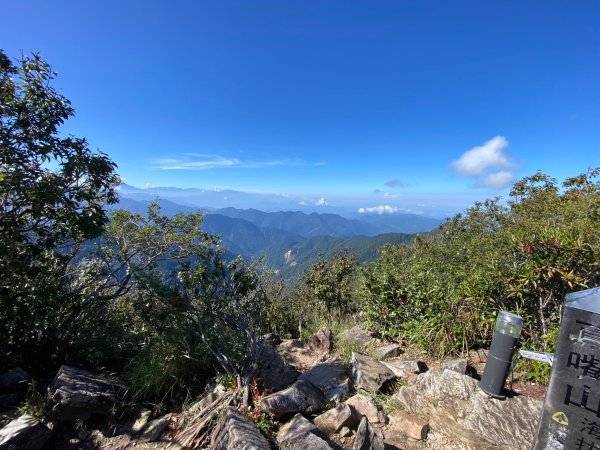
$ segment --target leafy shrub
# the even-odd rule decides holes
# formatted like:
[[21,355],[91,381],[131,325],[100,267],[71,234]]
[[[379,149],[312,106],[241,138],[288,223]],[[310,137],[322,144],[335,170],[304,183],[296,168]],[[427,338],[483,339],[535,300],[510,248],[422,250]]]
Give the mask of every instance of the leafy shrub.
[[384,336],[401,336],[431,352],[441,355],[463,352],[469,348],[490,345],[496,311],[502,309],[518,313],[526,319],[522,338],[535,349],[548,349],[547,335],[559,324],[561,304],[566,293],[597,285],[600,280],[600,185],[593,180],[600,174],[597,169],[569,179],[559,186],[557,181],[541,173],[526,178],[514,185],[508,204],[501,204],[499,198],[477,203],[464,214],[455,216],[430,235],[418,237],[412,246],[387,246],[382,249],[377,260],[363,271],[362,294],[366,300],[367,319],[371,328]]

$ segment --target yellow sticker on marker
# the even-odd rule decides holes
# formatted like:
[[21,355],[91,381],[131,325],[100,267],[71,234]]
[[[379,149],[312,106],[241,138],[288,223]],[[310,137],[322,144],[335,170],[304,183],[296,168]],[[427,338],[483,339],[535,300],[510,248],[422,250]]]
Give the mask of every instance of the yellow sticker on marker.
[[564,412],[558,411],[553,414],[552,417],[553,420],[562,425],[568,426],[569,420],[568,422],[568,418]]

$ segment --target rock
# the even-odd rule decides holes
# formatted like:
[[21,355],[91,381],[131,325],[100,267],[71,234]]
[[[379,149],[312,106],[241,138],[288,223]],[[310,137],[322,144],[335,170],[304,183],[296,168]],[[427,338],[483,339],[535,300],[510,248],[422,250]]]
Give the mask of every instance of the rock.
[[281,339],[277,334],[273,333],[268,333],[262,336],[261,336],[260,340],[264,345],[268,345],[269,346],[274,347],[280,344],[281,344],[282,340]]
[[335,387],[327,392],[325,395],[326,402],[332,402],[336,404],[341,402],[348,397],[349,392],[350,388],[349,384],[349,380],[347,378],[342,381]]
[[345,402],[345,404],[350,405],[352,409],[358,422],[364,417],[368,418],[370,423],[379,423],[379,416],[377,407],[374,401],[370,398],[360,394],[356,394]]
[[215,428],[211,436],[211,450],[270,450],[270,445],[253,423],[245,416],[236,410],[230,407],[226,411]]
[[300,414],[296,414],[291,421],[283,425],[278,432],[276,439],[281,450],[331,450],[331,446],[324,440],[316,434],[319,429]]
[[0,411],[7,410],[19,406],[23,400],[26,395],[22,392],[13,392],[15,393],[4,394],[0,394]]
[[355,428],[358,424],[358,421],[356,420],[356,416],[349,405],[343,403],[334,408],[333,408],[318,416],[313,421],[315,426],[322,432],[326,434],[330,434],[337,433],[342,427],[346,426]]
[[321,411],[326,407],[324,395],[320,389],[307,380],[298,380],[291,386],[281,391],[274,393],[263,398],[260,403],[261,408],[266,411],[271,413],[276,418],[284,416],[290,413],[302,412],[311,413]]
[[443,369],[451,370],[460,374],[465,374],[467,370],[467,360],[465,359],[453,359],[455,360],[450,360],[445,362],[443,365]]
[[395,396],[408,412],[428,417],[432,428],[450,437],[458,439],[468,447],[476,449],[507,448],[513,450],[528,449],[532,447],[543,402],[530,398],[517,396],[503,401],[491,398],[479,389],[476,381],[468,376],[449,370],[433,369],[418,376],[416,382],[411,386],[403,386]]
[[399,356],[403,351],[401,346],[397,344],[391,344],[384,346],[377,349],[373,352],[373,355],[376,359],[383,360]]
[[479,349],[477,350],[470,350],[468,353],[469,362],[473,365],[481,364],[482,363],[486,363],[487,361],[488,350],[484,349]]
[[50,409],[49,414],[52,418],[62,421],[68,421],[85,420],[95,414],[104,415],[108,414],[118,400],[123,396],[124,388],[109,379],[84,370],[62,365],[59,370],[52,384],[50,391]]
[[0,393],[9,393],[16,390],[26,391],[31,380],[31,376],[23,369],[19,367],[16,367],[0,375]]
[[337,358],[330,358],[317,364],[307,371],[300,375],[299,379],[309,381],[320,389],[326,394],[333,389],[337,388],[343,381],[345,377],[346,368],[341,359]]
[[133,434],[137,434],[141,433],[146,426],[151,415],[151,411],[145,408],[141,408],[138,412],[135,417],[135,421],[131,427],[130,432]]
[[383,436],[382,436],[380,431],[372,427],[366,417],[363,417],[357,430],[353,450],[384,450]]
[[427,438],[429,427],[429,423],[421,418],[403,411],[394,411],[388,415],[389,425],[387,430],[385,433],[387,438],[387,434],[393,434],[402,433],[411,438],[418,440],[422,440]]
[[348,437],[352,436],[353,433],[352,432],[348,427],[342,427],[342,429],[338,433],[340,437]]
[[160,418],[156,419],[152,421],[144,428],[143,432],[140,436],[140,440],[147,442],[152,442],[158,440],[163,433],[167,428],[169,424],[171,418],[171,414],[167,414]]
[[265,389],[268,393],[275,392],[285,388],[294,382],[298,377],[299,373],[295,367],[287,363],[277,351],[272,346],[262,346],[259,361],[259,374]]
[[42,448],[50,437],[52,432],[48,427],[30,415],[25,414],[10,422],[0,430],[0,450],[37,450]]
[[375,343],[376,340],[363,331],[363,329],[358,325],[348,330],[347,330],[341,334],[341,337],[346,340],[349,344],[363,349],[372,344]]
[[418,362],[413,360],[409,360],[403,361],[394,360],[392,361],[386,361],[382,363],[387,367],[394,373],[396,377],[401,378],[407,378],[413,375],[421,372],[420,367]]
[[308,341],[308,347],[316,351],[323,353],[329,353],[332,348],[332,333],[330,328],[326,326],[322,326]]
[[397,377],[390,368],[373,358],[364,354],[353,352],[349,363],[350,367],[351,378],[356,386],[369,391],[379,391],[386,382]]

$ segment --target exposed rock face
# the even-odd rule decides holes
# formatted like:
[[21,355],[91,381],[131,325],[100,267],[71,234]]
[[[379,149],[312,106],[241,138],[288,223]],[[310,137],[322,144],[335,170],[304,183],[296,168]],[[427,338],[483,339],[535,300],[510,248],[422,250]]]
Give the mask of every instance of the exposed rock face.
[[216,450],[270,450],[270,445],[251,421],[245,416],[232,408],[228,408],[211,435],[211,449]]
[[329,353],[332,348],[332,333],[330,328],[326,326],[322,326],[308,341],[308,346],[313,350],[323,353]]
[[434,369],[419,375],[414,385],[402,387],[395,396],[409,412],[428,416],[432,429],[449,436],[459,438],[468,448],[475,449],[502,448],[508,450],[531,449],[542,407],[541,401],[525,397],[515,397],[503,401],[491,398],[479,389],[475,380],[469,377],[450,370]]
[[37,450],[42,448],[51,435],[51,430],[32,416],[27,415],[24,415],[12,421],[0,430],[0,450]]
[[380,431],[372,427],[366,417],[363,417],[357,430],[353,450],[384,450],[383,438]]
[[299,374],[295,367],[287,363],[277,351],[272,346],[263,346],[261,350],[259,365],[259,375],[267,392],[273,392],[278,391],[290,385],[297,379]]
[[380,360],[384,360],[395,357],[399,356],[402,352],[402,347],[397,344],[390,344],[379,348],[374,351],[373,356]]
[[280,429],[277,435],[277,441],[281,450],[331,450],[331,446],[324,440],[316,434],[319,429],[300,414],[296,414],[291,421],[283,425]]
[[350,369],[351,377],[356,386],[369,391],[378,391],[382,387],[384,383],[397,377],[390,368],[373,358],[364,354],[353,352],[350,361]]
[[65,366],[61,366],[52,384],[50,392],[50,407],[49,415],[57,420],[68,421],[84,420],[96,414],[105,415],[111,410],[124,391],[123,387],[106,378],[81,369]]
[[360,394],[356,394],[345,402],[346,404],[350,406],[357,421],[358,422],[362,421],[362,417],[367,417],[370,423],[379,423],[379,416],[377,407],[374,401],[370,398]]
[[330,434],[337,433],[342,427],[346,426],[354,428],[358,423],[356,416],[349,405],[343,403],[334,408],[333,408],[318,416],[314,419],[314,423],[320,431],[326,434]]
[[341,337],[345,338],[349,344],[359,347],[363,349],[372,344],[375,343],[375,339],[363,331],[363,329],[358,325],[342,333]]
[[407,378],[412,376],[421,372],[418,362],[413,360],[407,360],[403,361],[395,360],[382,362],[387,367],[399,378]]
[[281,391],[274,393],[263,398],[260,403],[262,409],[271,413],[276,418],[284,416],[291,413],[302,412],[311,413],[321,411],[326,407],[324,395],[320,389],[307,380],[298,380],[291,386]]

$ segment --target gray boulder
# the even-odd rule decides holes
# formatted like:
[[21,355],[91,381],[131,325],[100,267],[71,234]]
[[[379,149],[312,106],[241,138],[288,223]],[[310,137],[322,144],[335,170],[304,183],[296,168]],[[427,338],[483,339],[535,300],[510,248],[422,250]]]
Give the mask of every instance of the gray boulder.
[[43,447],[51,435],[51,430],[45,425],[33,417],[28,415],[23,415],[16,419],[10,422],[0,430],[0,450],[37,450]]
[[356,386],[369,391],[378,391],[386,382],[396,378],[394,372],[388,367],[370,356],[355,352],[353,352],[349,363],[350,367],[351,378]]
[[342,383],[346,377],[346,367],[340,358],[333,357],[319,363],[300,375],[299,379],[309,381],[320,389],[326,394],[333,389],[337,388]]
[[367,418],[363,417],[357,429],[353,450],[384,450],[384,442],[383,437],[380,431],[371,426]]
[[4,373],[0,374],[0,393],[11,392],[15,390],[22,390],[26,391],[31,380],[31,376],[23,369],[19,367],[16,367]]
[[383,362],[383,364],[387,367],[399,378],[407,378],[412,376],[421,372],[418,362],[413,360],[392,360]]
[[323,439],[317,435],[318,431],[317,427],[300,414],[296,414],[291,421],[283,425],[278,432],[276,439],[279,446],[280,450],[331,450],[331,446]]
[[107,415],[116,403],[124,395],[124,388],[115,382],[104,377],[84,370],[67,366],[61,366],[50,388],[49,416],[57,420],[66,421],[86,420],[93,415]]
[[401,346],[397,344],[389,344],[382,347],[376,349],[373,353],[374,357],[380,360],[384,360],[395,357],[399,356],[403,351]]
[[263,398],[260,403],[261,408],[266,411],[271,413],[276,419],[291,413],[311,413],[320,411],[324,409],[326,405],[323,393],[320,389],[307,380],[298,380],[289,387],[281,391],[274,393]]
[[460,374],[466,374],[467,368],[467,359],[454,359],[445,362],[442,368],[454,371]]
[[268,346],[262,346],[259,361],[259,376],[262,381],[264,387],[267,392],[275,392],[285,388],[294,382],[298,378],[299,374],[295,367],[285,361],[275,348]]
[[270,450],[270,445],[253,423],[245,416],[233,408],[228,408],[211,435],[211,450]]
[[409,413],[428,417],[432,429],[460,441],[470,449],[484,449],[501,448],[513,450],[528,449],[532,447],[543,402],[530,398],[519,396],[502,400],[493,399],[479,389],[476,380],[451,370],[434,369],[419,375],[414,385],[402,387],[395,396]]

